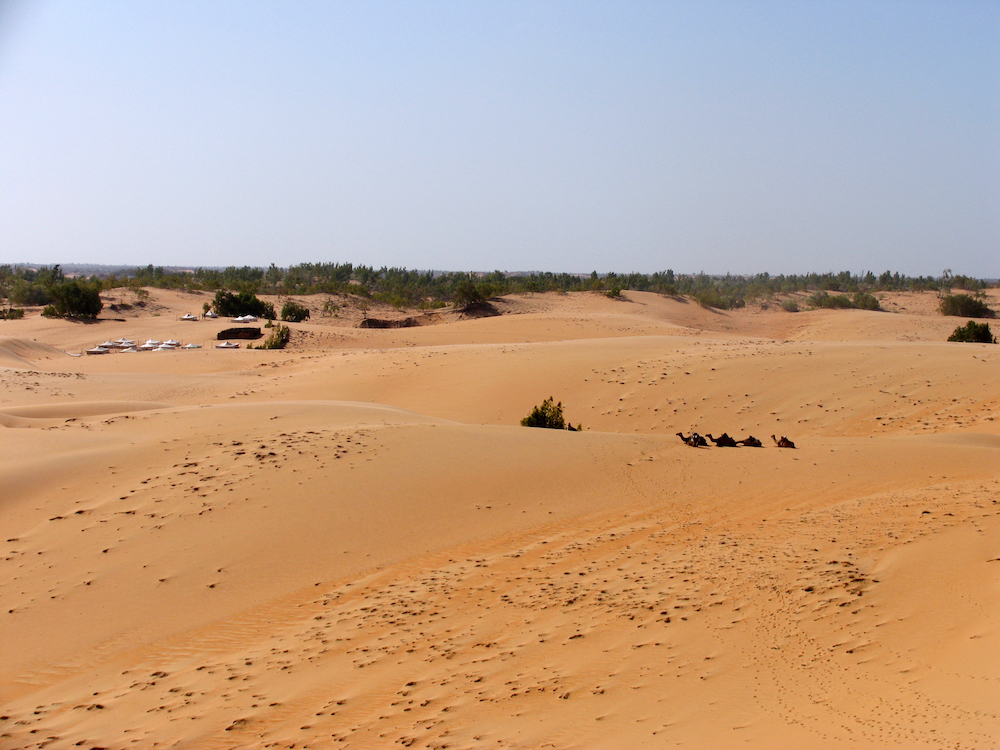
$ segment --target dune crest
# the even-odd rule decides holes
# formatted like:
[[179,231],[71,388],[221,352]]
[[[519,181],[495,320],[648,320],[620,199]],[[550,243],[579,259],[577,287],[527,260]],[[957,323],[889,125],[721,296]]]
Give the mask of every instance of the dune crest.
[[76,401],[71,403],[51,404],[0,408],[0,417],[8,417],[17,418],[26,423],[33,421],[48,420],[73,420],[88,417],[121,414],[171,408],[169,404],[145,402],[115,401]]

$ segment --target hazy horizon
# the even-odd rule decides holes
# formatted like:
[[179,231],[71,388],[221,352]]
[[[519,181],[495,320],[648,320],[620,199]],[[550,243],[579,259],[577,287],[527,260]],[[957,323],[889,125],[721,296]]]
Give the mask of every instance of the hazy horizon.
[[64,263],[206,267],[334,262],[427,269],[647,273],[673,268],[677,273],[787,274],[850,270],[937,276],[946,268],[983,279],[1000,276],[1000,6],[989,3],[738,2],[586,3],[130,3],[51,0],[0,5],[0,174],[0,263]]
[[[231,264],[227,266],[207,266],[203,265],[146,263],[132,264],[105,264],[69,261],[64,263],[57,261],[46,263],[15,261],[3,263],[14,268],[50,268],[57,265],[69,275],[100,275],[146,268],[150,266],[162,268],[169,273],[192,273],[199,270],[212,271],[223,271],[231,267],[239,268],[248,267],[266,270],[272,264]],[[683,270],[664,268],[657,272],[672,271],[679,277],[705,275],[718,278],[727,276],[750,277],[766,274],[773,278],[781,276],[795,276],[849,273],[861,278],[870,272],[877,277],[885,272],[912,278],[928,277],[938,279],[946,271],[953,276],[963,276],[989,283],[1000,281],[1000,277],[980,276],[965,273],[960,269],[942,269],[942,272],[926,274],[911,274],[899,269],[891,268],[879,270],[866,268],[862,270],[838,269],[810,270],[798,274],[764,270],[742,274],[734,274],[730,272],[710,273],[700,270]],[[404,270],[421,273],[444,274],[456,273],[489,274],[499,271],[509,276],[553,273],[579,277],[586,277],[596,272],[602,278],[612,274],[620,276],[643,272],[612,269],[601,271],[594,269],[589,271],[560,269],[497,269],[475,268],[427,268],[395,266]],[[388,268],[385,264],[367,264],[373,269]],[[280,269],[287,270],[290,266],[276,266]],[[658,271],[646,272],[647,277]],[[343,265],[352,261],[338,261]],[[355,268],[361,264],[354,263]]]

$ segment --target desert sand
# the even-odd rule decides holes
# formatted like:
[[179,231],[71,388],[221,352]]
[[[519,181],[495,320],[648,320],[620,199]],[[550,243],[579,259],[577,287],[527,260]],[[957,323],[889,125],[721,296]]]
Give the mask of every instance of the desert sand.
[[[414,328],[360,329],[356,310],[323,318],[320,298],[303,298],[313,310],[284,351],[214,350],[215,334],[230,321],[180,322],[179,315],[199,311],[208,294],[152,290],[149,304],[89,325],[41,318],[0,322],[0,748],[102,748],[986,748],[1000,745],[1000,346],[945,343],[960,319],[940,317],[932,294],[887,294],[883,312],[840,310],[787,313],[775,304],[727,312],[645,293],[514,296],[500,301],[492,318],[433,312]],[[206,348],[183,352],[68,356],[117,337],[189,340]],[[551,394],[583,433],[522,428],[518,421]],[[675,432],[760,437],[763,448],[689,448]],[[771,434],[795,440],[795,450],[775,448]]]

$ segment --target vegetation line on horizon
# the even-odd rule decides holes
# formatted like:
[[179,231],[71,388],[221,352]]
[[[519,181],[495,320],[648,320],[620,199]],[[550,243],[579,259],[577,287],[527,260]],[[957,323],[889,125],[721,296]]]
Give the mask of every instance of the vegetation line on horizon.
[[[137,302],[145,297],[144,287],[241,295],[272,294],[281,297],[322,293],[355,296],[400,308],[434,309],[450,303],[460,306],[512,293],[595,291],[615,297],[622,291],[644,291],[691,298],[708,308],[731,309],[742,307],[750,301],[770,299],[779,294],[815,292],[806,302],[819,307],[852,307],[879,309],[873,293],[893,291],[935,291],[946,297],[954,287],[969,293],[974,299],[981,299],[987,282],[946,270],[940,277],[911,277],[895,272],[853,274],[847,271],[772,276],[768,273],[745,275],[675,274],[672,269],[651,274],[598,274],[538,273],[511,275],[498,270],[490,273],[436,272],[335,263],[305,263],[286,268],[230,267],[222,270],[198,268],[191,272],[168,272],[161,266],[138,267],[126,274],[93,275],[87,278],[68,279],[60,266],[33,268],[0,264],[0,298],[20,307],[52,304],[66,294],[68,284],[78,284],[72,292],[122,290],[132,292]],[[92,315],[92,304],[83,315]]]

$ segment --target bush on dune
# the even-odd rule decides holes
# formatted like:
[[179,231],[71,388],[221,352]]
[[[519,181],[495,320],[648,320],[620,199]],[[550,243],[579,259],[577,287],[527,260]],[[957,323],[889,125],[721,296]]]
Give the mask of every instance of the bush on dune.
[[850,298],[845,295],[831,295],[825,291],[818,291],[807,298],[806,302],[811,306],[816,308],[831,309],[844,309],[853,307]]
[[575,427],[564,420],[561,402],[555,403],[553,397],[549,397],[539,406],[535,406],[530,414],[521,420],[521,426],[554,429],[566,429],[570,431],[582,431],[582,424]]
[[725,310],[739,309],[745,307],[746,302],[744,298],[737,295],[727,294],[723,294],[714,289],[709,289],[697,292],[693,296],[696,301],[703,307]]
[[302,322],[310,317],[310,313],[309,309],[302,305],[290,300],[283,305],[281,312],[281,316],[282,320],[290,322]]
[[807,303],[815,308],[834,309],[852,309],[881,310],[879,302],[873,295],[863,292],[856,292],[853,296],[843,295],[831,295],[824,290],[815,293],[806,299]]
[[977,323],[973,321],[969,321],[966,325],[957,327],[953,333],[948,339],[949,342],[959,342],[978,343],[997,344],[997,339],[993,335],[987,323]]
[[856,292],[853,296],[852,302],[855,308],[876,311],[881,310],[879,302],[877,298],[870,294],[862,292]]
[[941,313],[946,316],[954,316],[972,318],[993,318],[995,315],[985,302],[966,294],[955,294],[942,297],[939,305]]
[[262,350],[283,349],[287,344],[290,339],[290,328],[279,323],[277,326],[272,326],[273,329],[263,343],[255,347],[249,344],[247,348],[254,348]]

